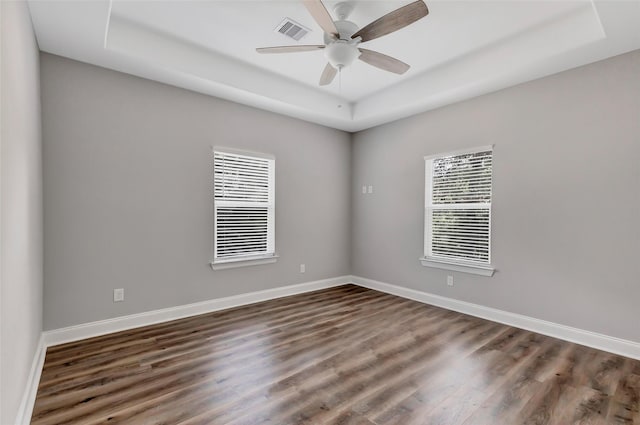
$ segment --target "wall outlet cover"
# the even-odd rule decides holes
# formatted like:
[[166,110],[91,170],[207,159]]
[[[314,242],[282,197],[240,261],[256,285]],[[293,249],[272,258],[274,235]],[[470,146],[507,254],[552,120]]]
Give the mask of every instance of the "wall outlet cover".
[[113,301],[116,302],[120,302],[124,301],[124,289],[122,288],[117,288],[119,289],[114,289],[113,294]]

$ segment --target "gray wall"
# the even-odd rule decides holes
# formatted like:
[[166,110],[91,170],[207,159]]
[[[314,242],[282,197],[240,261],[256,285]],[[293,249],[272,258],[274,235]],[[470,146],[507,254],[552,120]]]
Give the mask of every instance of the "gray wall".
[[[47,54],[41,54],[41,80],[43,96],[45,247],[44,328],[50,329],[259,290],[349,274],[350,204],[350,134]],[[212,272],[208,264],[212,257],[212,144],[275,154],[276,158],[276,251],[281,257],[277,263]],[[125,302],[112,303],[112,288],[125,288]],[[299,263],[306,263],[306,274],[299,274]]]
[[[640,113],[640,50],[631,53],[446,107],[356,134],[353,148],[352,271],[356,275],[640,342],[639,312],[640,288]],[[417,260],[423,253],[424,155],[495,143],[492,248],[493,262],[498,271],[490,278],[423,267]],[[375,194],[360,195],[361,184],[374,184]],[[455,287],[446,287],[446,274],[454,274]]]
[[[349,273],[614,336],[640,341],[637,310],[640,243],[640,170],[640,51],[631,53],[351,135],[345,133],[46,54],[41,55],[43,102],[45,200],[45,329],[49,329]],[[494,143],[493,262],[499,271],[491,278],[426,268],[418,262],[423,246],[424,155]],[[276,242],[280,260],[277,264],[212,272],[207,264],[212,254],[211,145],[222,145],[276,154]],[[112,288],[125,287],[125,303],[112,303]],[[360,185],[374,185],[375,194],[361,195]],[[455,287],[445,286],[447,273],[455,275]],[[307,264],[307,274],[298,274],[299,263]]]
[[1,21],[1,90],[0,183],[0,344],[1,348],[0,373],[0,424],[14,424],[23,391],[26,384],[42,328],[42,188],[39,75],[38,67],[39,55],[26,2],[1,1],[0,5]]

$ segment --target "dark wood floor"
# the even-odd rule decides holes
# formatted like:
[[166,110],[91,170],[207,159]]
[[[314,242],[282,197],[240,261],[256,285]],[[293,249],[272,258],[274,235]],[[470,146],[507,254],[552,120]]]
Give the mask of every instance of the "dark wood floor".
[[465,425],[556,424],[640,424],[640,362],[522,330],[350,285],[131,330],[50,348],[47,353],[32,420],[32,424],[242,424],[381,424],[461,424]]

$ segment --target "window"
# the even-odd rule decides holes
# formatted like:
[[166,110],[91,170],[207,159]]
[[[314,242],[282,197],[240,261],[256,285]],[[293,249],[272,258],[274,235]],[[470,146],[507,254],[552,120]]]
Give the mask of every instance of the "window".
[[425,187],[425,241],[423,265],[492,276],[490,240],[491,230],[492,168],[492,146],[470,150],[425,157],[426,182]]
[[275,160],[272,156],[215,149],[214,154],[214,259],[211,265],[214,269],[266,263],[275,261],[274,220],[274,182]]

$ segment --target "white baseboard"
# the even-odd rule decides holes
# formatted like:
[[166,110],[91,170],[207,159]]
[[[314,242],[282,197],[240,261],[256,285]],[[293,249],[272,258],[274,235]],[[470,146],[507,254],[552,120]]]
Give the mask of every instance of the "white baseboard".
[[640,360],[640,343],[621,339],[487,307],[356,276],[337,277],[216,299],[94,322],[43,332],[33,362],[27,386],[24,393],[16,423],[20,425],[29,424],[45,357],[47,347],[60,344],[177,319],[221,310],[302,293],[343,285],[349,283],[432,305],[516,327],[628,357]]
[[42,371],[46,353],[46,346],[43,335],[41,335],[35,352],[27,382],[19,408],[15,423],[18,425],[29,425],[30,423],[40,378]]
[[339,277],[309,282],[259,291],[222,298],[135,314],[47,331],[43,333],[45,346],[52,346],[97,336],[192,316],[226,309],[287,296],[333,287],[350,283],[350,276]]
[[109,319],[43,332],[39,341],[16,420],[16,425],[26,425],[30,423],[46,353],[48,347],[65,343],[125,330],[231,308],[277,298],[329,288],[350,283],[351,276],[337,277],[270,289],[200,302]]
[[351,276],[351,282],[357,285],[428,304],[516,327],[616,354],[640,360],[640,343],[613,337],[526,316],[432,294],[357,276]]

